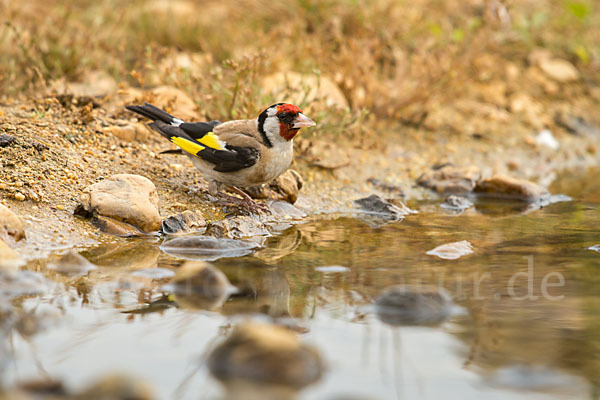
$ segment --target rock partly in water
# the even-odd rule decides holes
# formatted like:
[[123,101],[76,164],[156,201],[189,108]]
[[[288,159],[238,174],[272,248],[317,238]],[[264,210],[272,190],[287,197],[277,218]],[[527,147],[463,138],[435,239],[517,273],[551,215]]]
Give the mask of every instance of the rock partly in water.
[[244,382],[264,387],[275,386],[298,390],[316,382],[320,379],[323,373],[323,362],[318,352],[314,349],[301,343],[296,334],[287,329],[277,325],[257,323],[245,323],[236,327],[229,337],[212,351],[208,358],[208,367],[212,375],[222,382],[228,390],[234,390],[237,382]]
[[393,204],[389,201],[383,199],[374,194],[368,197],[356,200],[354,202],[358,207],[366,213],[373,216],[389,220],[399,220],[405,217],[404,216],[417,213],[415,211],[410,209],[401,202],[397,205]]
[[460,196],[454,195],[449,195],[441,205],[442,208],[456,212],[460,213],[473,206],[474,205],[468,198]]
[[530,181],[514,178],[504,175],[494,175],[496,176],[479,181],[474,191],[480,196],[493,197],[517,200],[528,202],[535,202],[544,199],[550,198],[550,193],[543,187]]
[[170,255],[186,259],[195,260],[212,261],[226,257],[240,257],[251,253],[258,247],[256,243],[246,241],[224,238],[219,238],[207,236],[187,236],[172,239],[165,241],[160,247],[161,250]]
[[206,228],[205,235],[220,238],[243,239],[262,241],[265,237],[271,235],[265,224],[256,218],[248,216],[234,216],[236,217],[226,218],[222,220],[210,222]]
[[162,221],[162,225],[161,229],[164,234],[176,234],[198,232],[203,232],[206,226],[206,221],[202,215],[196,212],[188,210],[181,213],[171,216]]
[[160,230],[161,222],[158,206],[159,201],[155,186],[149,179],[138,175],[124,174],[119,174],[87,187],[80,197],[80,204],[74,212],[78,215],[87,217],[106,216],[130,224],[145,232],[152,232]]
[[48,264],[48,268],[66,275],[79,276],[88,274],[89,272],[98,269],[95,265],[91,263],[84,257],[77,253],[71,251],[61,256],[58,260],[57,260]]
[[423,173],[416,181],[419,185],[435,191],[438,193],[454,193],[458,194],[471,192],[475,187],[477,182],[480,178],[480,172],[478,168],[474,166],[466,167],[457,167],[450,164],[446,164],[432,169]]
[[455,242],[446,244],[439,246],[434,249],[427,252],[426,254],[429,255],[436,256],[443,259],[453,260],[469,254],[473,253],[473,247],[469,241],[463,240],[464,241]]
[[281,222],[284,221],[296,220],[300,220],[306,217],[307,215],[305,212],[297,208],[291,204],[285,201],[270,201],[266,203],[271,213],[271,217],[277,221]]
[[22,222],[20,218],[4,205],[0,204],[0,239],[1,239],[7,242],[16,242],[26,237]]
[[294,204],[298,197],[299,192],[304,184],[303,180],[300,174],[294,170],[288,170],[283,174],[269,184],[248,188],[247,191],[252,198],[259,199],[263,199],[282,200]]
[[0,271],[15,270],[25,264],[24,262],[15,251],[8,246],[1,238],[0,240]]
[[226,276],[223,272],[207,263],[200,261],[188,261],[180,267],[170,283],[164,286],[162,289],[173,292],[176,296],[176,302],[181,305],[185,305],[192,308],[213,309],[220,307],[227,299],[232,294],[237,292],[237,288],[231,284]]
[[445,321],[453,316],[463,312],[460,308],[453,303],[450,296],[445,290],[426,286],[396,285],[387,289],[379,296],[375,299],[375,310],[377,315],[382,322],[394,326],[409,326],[413,325],[430,326],[435,326]]

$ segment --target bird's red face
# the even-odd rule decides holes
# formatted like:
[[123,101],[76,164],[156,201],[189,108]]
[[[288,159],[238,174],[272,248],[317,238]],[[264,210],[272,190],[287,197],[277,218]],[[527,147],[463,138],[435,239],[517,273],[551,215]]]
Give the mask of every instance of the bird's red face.
[[316,123],[304,115],[299,107],[291,104],[282,104],[276,106],[277,111],[276,116],[279,122],[279,133],[281,137],[288,141],[294,138],[297,134],[300,128],[315,126]]

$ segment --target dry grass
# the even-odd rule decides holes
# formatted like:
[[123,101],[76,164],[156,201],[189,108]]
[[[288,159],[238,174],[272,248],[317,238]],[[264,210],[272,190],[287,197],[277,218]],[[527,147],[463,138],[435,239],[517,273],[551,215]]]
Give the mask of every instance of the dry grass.
[[[356,130],[367,113],[389,121],[418,124],[430,104],[450,101],[481,74],[477,62],[483,56],[492,57],[494,69],[508,60],[525,65],[527,54],[535,47],[545,47],[575,63],[588,79],[597,79],[600,56],[600,9],[590,0],[540,1],[534,0],[508,1],[506,10],[497,0],[473,0],[462,2],[443,0],[398,1],[394,0],[302,0],[278,2],[262,0],[152,1],[30,0],[25,7],[17,0],[0,0],[0,15],[4,16],[0,31],[0,91],[8,96],[43,94],[58,80],[85,80],[89,71],[103,70],[122,84],[135,86],[174,85],[189,93],[206,116],[222,119],[253,115],[262,107],[275,99],[261,91],[261,80],[273,72],[290,70],[330,78],[339,86],[351,109],[341,112],[323,112],[325,126],[335,130]],[[193,69],[172,61],[182,54],[194,55]],[[326,114],[334,116],[328,125]]]

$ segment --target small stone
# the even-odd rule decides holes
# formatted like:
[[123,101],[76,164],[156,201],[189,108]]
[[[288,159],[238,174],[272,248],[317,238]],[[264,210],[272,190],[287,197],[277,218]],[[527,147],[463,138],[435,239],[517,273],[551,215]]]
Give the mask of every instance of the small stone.
[[110,217],[122,222],[128,223],[146,232],[159,231],[161,224],[161,220],[158,208],[159,199],[154,184],[148,179],[139,175],[122,174],[113,176],[86,188],[80,198],[81,203],[74,212],[78,215],[92,217],[98,215]]
[[490,197],[506,198],[530,202],[534,202],[546,198],[550,196],[549,192],[543,187],[527,180],[518,179],[503,175],[494,175],[496,176],[479,181],[474,191],[479,195]]
[[455,242],[446,244],[439,246],[434,249],[427,252],[426,254],[429,255],[436,256],[443,259],[453,260],[469,254],[473,254],[473,247],[469,241],[463,240],[464,241]]
[[450,296],[445,290],[427,286],[396,285],[387,289],[379,296],[375,299],[375,309],[378,316],[381,321],[393,326],[412,326],[416,325],[425,326],[436,326],[462,311],[462,310],[453,303]]
[[404,216],[416,213],[416,212],[410,209],[400,202],[400,206],[395,205],[374,194],[368,197],[356,200],[353,202],[358,206],[368,214],[369,214],[386,219],[393,220],[401,220]]
[[461,212],[473,206],[473,204],[470,200],[465,197],[454,195],[449,195],[446,199],[441,205],[442,208],[458,212]]
[[316,382],[320,379],[323,373],[323,363],[319,354],[316,350],[301,343],[296,334],[285,328],[276,325],[255,323],[245,323],[236,327],[230,336],[213,350],[208,358],[208,367],[212,375],[224,384],[226,388],[240,381],[263,386],[283,386],[298,390]]
[[203,216],[195,212],[187,210],[179,214],[171,216],[162,221],[162,232],[166,234],[189,233],[202,231],[206,226],[206,221]]
[[0,239],[10,242],[16,242],[22,239],[25,239],[25,233],[21,219],[8,208],[0,203]]
[[417,183],[421,186],[431,189],[439,193],[467,193],[472,191],[475,187],[477,182],[480,178],[479,168],[474,166],[466,167],[457,167],[451,164],[446,164],[438,168],[434,168],[424,173],[417,179]]
[[263,199],[282,200],[294,204],[298,197],[299,192],[304,183],[300,174],[296,171],[290,169],[270,183],[268,184],[249,188],[246,190],[254,199]]
[[226,218],[222,220],[210,222],[207,226],[205,233],[208,236],[213,236],[217,238],[246,239],[251,240],[270,235],[270,232],[265,224],[258,219],[247,216],[234,216],[236,217]]
[[6,147],[12,144],[16,141],[16,139],[13,135],[5,134],[0,134],[0,147]]
[[26,199],[25,195],[19,192],[17,192],[14,194],[14,198],[19,201],[24,201]]
[[572,82],[578,80],[580,76],[578,71],[575,66],[568,61],[562,59],[554,58],[545,58],[540,61],[538,65],[541,70],[549,77],[553,79],[558,82],[563,83]]

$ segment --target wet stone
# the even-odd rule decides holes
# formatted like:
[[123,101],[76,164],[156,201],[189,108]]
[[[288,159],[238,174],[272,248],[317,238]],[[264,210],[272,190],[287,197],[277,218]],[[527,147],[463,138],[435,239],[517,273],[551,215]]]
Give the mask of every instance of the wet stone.
[[58,272],[66,275],[70,275],[79,276],[88,274],[89,272],[98,269],[95,265],[91,263],[84,257],[74,252],[68,252],[60,257],[57,261],[50,263],[48,266],[49,269],[52,269]]
[[240,257],[251,253],[258,247],[255,243],[246,241],[224,238],[218,238],[206,236],[187,236],[172,239],[165,241],[160,247],[161,250],[170,255],[186,259],[197,260],[212,261],[226,257]]
[[119,174],[87,187],[80,197],[80,204],[75,211],[76,216],[92,217],[99,215],[112,218],[132,225],[145,232],[152,232],[160,229],[161,223],[158,207],[159,200],[154,184],[148,179],[139,175]]
[[277,220],[300,220],[306,217],[307,214],[286,201],[270,201],[266,203],[271,212],[271,216]]
[[479,181],[474,191],[481,196],[503,198],[523,201],[528,202],[534,202],[550,198],[550,193],[542,186],[526,180],[514,178],[504,175],[494,175],[496,176]]
[[466,167],[457,167],[451,164],[447,164],[433,168],[425,172],[417,179],[417,183],[421,186],[433,190],[438,193],[470,193],[475,187],[477,182],[480,178],[480,172],[478,168],[474,166]]
[[179,214],[171,216],[162,221],[162,226],[161,228],[163,233],[168,234],[189,233],[202,231],[206,226],[206,222],[203,216],[195,212],[187,210]]
[[142,231],[131,225],[124,222],[119,221],[113,218],[107,217],[100,215],[96,215],[91,219],[91,223],[101,231],[105,233],[117,236],[124,237],[133,237],[146,235]]
[[323,363],[319,354],[316,350],[301,343],[296,334],[280,326],[270,324],[250,323],[245,323],[236,327],[229,337],[214,349],[208,357],[208,366],[211,374],[225,385],[226,389],[231,388],[238,380],[264,386],[282,386],[297,390],[301,389],[318,381],[323,373]]
[[426,254],[429,255],[436,256],[443,259],[452,260],[457,259],[463,256],[473,253],[473,247],[469,241],[463,240],[464,241],[455,242],[446,244],[439,246],[434,249],[427,252]]
[[424,286],[396,285],[387,289],[379,296],[375,299],[375,307],[376,313],[380,320],[385,323],[394,326],[409,326],[413,325],[434,326],[442,323],[457,313],[459,309],[452,301],[450,296],[446,291],[432,287]]
[[407,215],[413,214],[416,212],[406,207],[401,201],[399,206],[393,204],[389,201],[383,199],[374,194],[368,197],[356,200],[354,202],[360,209],[371,215],[390,220],[400,220]]
[[206,228],[205,235],[220,238],[243,239],[251,239],[259,237],[269,236],[270,233],[265,224],[256,218],[245,216],[234,216],[236,217],[227,218],[209,223]]
[[474,205],[470,200],[465,197],[461,196],[453,195],[449,195],[441,205],[442,208],[456,212],[462,212]]

